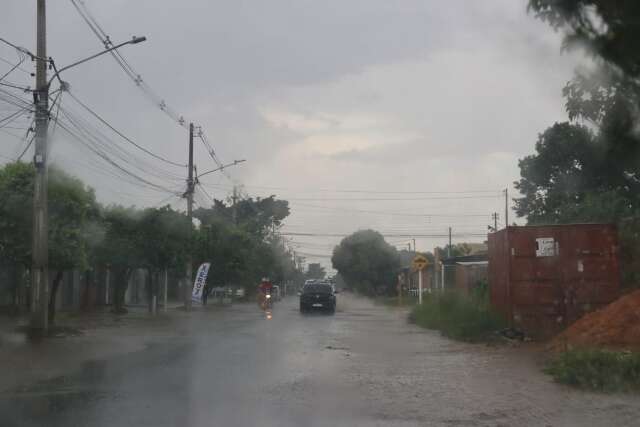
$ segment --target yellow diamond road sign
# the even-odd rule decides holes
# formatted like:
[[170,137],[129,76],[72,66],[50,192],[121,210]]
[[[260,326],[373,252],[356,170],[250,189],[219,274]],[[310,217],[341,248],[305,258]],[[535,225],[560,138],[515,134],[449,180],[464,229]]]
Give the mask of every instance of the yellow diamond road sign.
[[421,270],[425,269],[428,265],[428,259],[424,256],[419,254],[415,256],[412,262],[414,270]]

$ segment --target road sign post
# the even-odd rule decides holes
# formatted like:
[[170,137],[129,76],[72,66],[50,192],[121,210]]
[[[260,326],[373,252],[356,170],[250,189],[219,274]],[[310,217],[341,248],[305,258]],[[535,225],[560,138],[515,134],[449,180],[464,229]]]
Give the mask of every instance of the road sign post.
[[418,294],[419,304],[422,304],[423,285],[422,274],[423,270],[428,266],[428,260],[424,255],[419,254],[414,257],[412,262],[414,270],[418,271]]

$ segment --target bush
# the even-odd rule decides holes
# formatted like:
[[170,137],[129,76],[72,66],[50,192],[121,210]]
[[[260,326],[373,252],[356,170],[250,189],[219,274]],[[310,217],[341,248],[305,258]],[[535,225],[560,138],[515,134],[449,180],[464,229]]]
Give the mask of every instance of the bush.
[[390,306],[400,306],[404,307],[413,306],[417,304],[417,297],[409,295],[403,295],[402,298],[395,296],[379,296],[374,299],[374,303]]
[[571,350],[561,354],[551,361],[545,370],[547,374],[551,375],[557,382],[586,389],[608,392],[623,391],[640,391],[640,353],[599,350]]
[[504,320],[490,308],[487,292],[477,292],[470,296],[466,296],[454,290],[442,293],[425,295],[422,304],[415,307],[410,318],[417,324],[426,328],[440,330],[443,335],[454,339],[471,342],[476,342],[486,339],[496,331],[504,328]]

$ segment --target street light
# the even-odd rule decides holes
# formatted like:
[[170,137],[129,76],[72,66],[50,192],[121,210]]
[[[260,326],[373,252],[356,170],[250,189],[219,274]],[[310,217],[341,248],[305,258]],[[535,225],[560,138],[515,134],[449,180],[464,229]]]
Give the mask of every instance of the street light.
[[132,39],[109,48],[96,54],[75,62],[60,69],[57,69],[53,60],[50,60],[52,66],[55,72],[53,76],[49,80],[47,84],[48,88],[52,82],[56,78],[58,78],[63,86],[67,85],[60,79],[59,74],[66,70],[86,62],[110,52],[115,50],[126,45],[132,44],[137,44],[146,41],[146,37],[142,36],[133,36]]
[[[33,334],[46,334],[48,327],[48,303],[49,297],[48,284],[48,208],[47,204],[48,194],[47,187],[48,183],[47,172],[47,135],[49,120],[48,102],[50,85],[55,77],[59,80],[63,91],[69,86],[61,80],[60,73],[64,71],[129,44],[135,44],[145,41],[146,37],[134,37],[130,40],[104,50],[96,54],[75,62],[58,70],[53,61],[46,56],[46,23],[45,0],[38,0],[37,50],[36,55],[30,54],[36,61],[36,88],[34,92],[35,116],[35,137],[34,162],[35,170],[33,216],[32,265],[31,276],[32,294],[30,328]],[[51,79],[47,80],[47,62],[55,70]]]
[[221,166],[217,168],[200,174],[196,176],[196,180],[201,177],[208,174],[225,169],[225,168],[237,165],[246,161],[247,160],[244,159],[240,160],[235,160],[231,163],[224,165]]

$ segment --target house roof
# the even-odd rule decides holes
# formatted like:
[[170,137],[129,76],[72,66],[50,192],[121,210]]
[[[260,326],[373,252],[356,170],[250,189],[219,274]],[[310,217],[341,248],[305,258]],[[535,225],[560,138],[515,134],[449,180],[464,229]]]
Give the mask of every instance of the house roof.
[[468,263],[480,262],[484,261],[488,262],[488,254],[484,253],[485,254],[479,254],[463,256],[447,258],[441,261],[443,265],[454,265],[467,262]]
[[488,265],[489,262],[487,261],[463,261],[461,262],[457,262],[456,265],[468,266],[481,265]]

